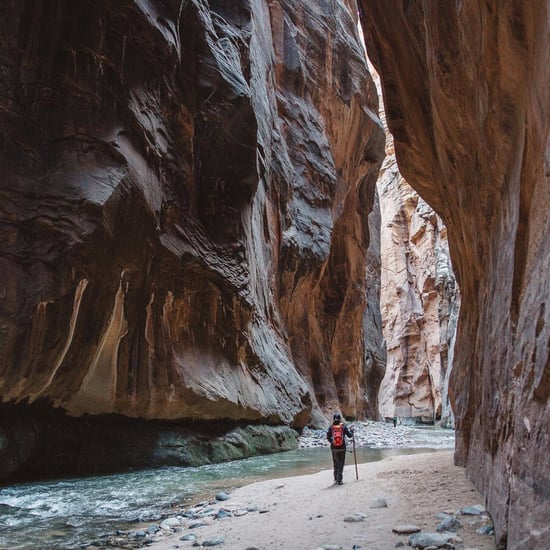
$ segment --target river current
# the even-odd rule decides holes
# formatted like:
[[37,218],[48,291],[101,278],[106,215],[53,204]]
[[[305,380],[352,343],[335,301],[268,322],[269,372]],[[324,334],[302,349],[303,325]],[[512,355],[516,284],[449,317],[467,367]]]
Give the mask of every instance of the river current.
[[[190,505],[213,495],[220,490],[229,491],[234,488],[258,480],[311,473],[332,467],[330,453],[327,448],[306,448],[285,452],[218,464],[184,468],[178,467],[144,470],[110,475],[53,480],[12,485],[0,488],[0,550],[69,550],[87,547],[91,543],[120,530],[137,529],[140,524],[157,522],[168,515],[173,504]],[[431,451],[454,446],[453,432],[436,428],[409,428],[409,446],[397,448],[357,448],[357,462],[371,462],[395,455]],[[353,460],[351,453],[347,460],[348,465]]]

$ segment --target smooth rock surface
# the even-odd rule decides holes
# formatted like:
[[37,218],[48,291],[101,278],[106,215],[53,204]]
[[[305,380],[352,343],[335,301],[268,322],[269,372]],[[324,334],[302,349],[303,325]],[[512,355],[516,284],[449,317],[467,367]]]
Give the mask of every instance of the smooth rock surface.
[[[236,2],[198,0],[178,2],[155,0],[21,2],[7,0],[0,24],[2,110],[0,114],[2,179],[0,183],[0,385],[3,404],[31,422],[51,406],[74,417],[118,415],[139,420],[173,420],[194,431],[196,421],[225,423],[225,428],[258,423],[303,427],[310,418],[319,423],[334,408],[354,417],[377,416],[377,391],[384,365],[378,298],[379,266],[366,267],[368,255],[376,257],[378,240],[374,235],[376,175],[384,153],[384,135],[377,115],[378,101],[359,41],[355,1],[302,3],[295,0]],[[27,430],[24,440],[14,436],[11,423],[0,424],[2,478],[13,473],[34,456],[53,462],[57,452],[73,452],[73,464],[79,464],[80,430],[44,446],[46,428]],[[27,472],[47,474],[37,465],[29,464]]]
[[550,464],[548,460],[550,411],[550,276],[550,157],[548,153],[550,118],[550,6],[546,0],[525,2],[464,0],[460,2],[400,1],[373,2],[359,1],[368,53],[382,78],[388,125],[393,135],[400,171],[408,182],[441,217],[447,227],[450,251],[462,298],[450,388],[457,430],[457,459],[484,496],[495,524],[497,542],[510,548],[544,548],[550,510]]

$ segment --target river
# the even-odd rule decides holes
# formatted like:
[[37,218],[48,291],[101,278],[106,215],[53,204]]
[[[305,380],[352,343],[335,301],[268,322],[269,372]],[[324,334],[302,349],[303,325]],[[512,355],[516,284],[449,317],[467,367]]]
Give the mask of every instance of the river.
[[[332,467],[330,454],[326,448],[308,448],[223,463],[190,468],[174,467],[136,471],[111,475],[64,479],[17,484],[0,488],[0,550],[69,550],[86,547],[91,543],[119,530],[136,529],[139,524],[157,522],[167,515],[173,503],[190,504],[211,497],[220,490],[228,490],[258,480],[311,473]],[[409,428],[409,446],[399,448],[357,448],[357,462],[372,462],[394,455],[431,451],[454,446],[453,432],[436,428]],[[353,460],[350,453],[347,464]]]

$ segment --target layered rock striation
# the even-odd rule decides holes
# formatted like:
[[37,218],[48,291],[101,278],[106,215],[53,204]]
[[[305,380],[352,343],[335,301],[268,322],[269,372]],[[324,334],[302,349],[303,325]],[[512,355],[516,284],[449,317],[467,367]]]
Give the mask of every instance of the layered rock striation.
[[[377,94],[366,68],[358,35],[354,1],[303,3],[290,0],[233,2],[218,0],[27,1],[9,0],[3,4],[0,71],[1,108],[0,257],[0,391],[6,412],[0,437],[2,451],[28,461],[42,446],[40,419],[55,409],[74,417],[112,415],[119,418],[198,423],[291,425],[297,429],[335,407],[352,416],[376,415],[377,386],[383,373],[377,267],[365,268],[367,255],[376,255],[377,238],[371,239],[367,215],[373,208],[376,175],[383,155],[384,137],[377,115]],[[7,420],[23,410],[33,438],[16,438]],[[2,475],[18,469],[17,459]]]
[[381,204],[381,310],[384,334],[387,346],[387,368],[379,392],[379,407],[383,417],[397,417],[404,421],[452,424],[452,412],[449,401],[446,381],[451,369],[449,357],[452,352],[460,299],[449,256],[446,228],[439,217],[400,175],[394,155],[390,154],[386,159],[381,170],[378,185]]
[[457,439],[456,457],[485,496],[494,521],[499,544],[512,548],[543,548],[547,546],[550,491],[549,432],[550,396],[550,279],[547,275],[550,267],[550,164],[548,152],[550,115],[550,15],[547,1],[520,2],[418,2],[360,2],[368,50],[383,80],[384,102],[402,175],[439,214],[448,228],[449,246],[462,297],[450,391],[456,417]]

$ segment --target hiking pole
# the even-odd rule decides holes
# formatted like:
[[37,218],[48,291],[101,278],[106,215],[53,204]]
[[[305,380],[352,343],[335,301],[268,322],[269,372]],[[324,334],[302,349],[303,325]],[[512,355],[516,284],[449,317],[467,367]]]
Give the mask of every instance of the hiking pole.
[[353,450],[354,460],[355,464],[356,480],[358,480],[358,470],[356,453],[355,440],[354,433],[352,438]]

